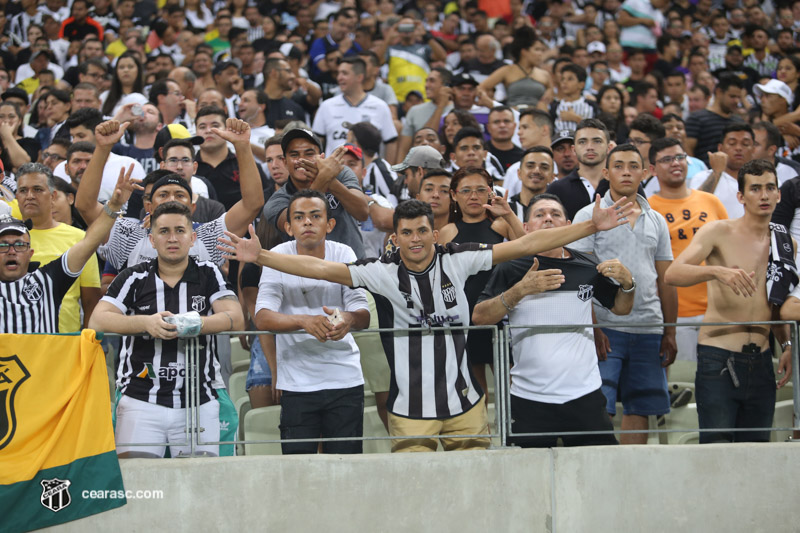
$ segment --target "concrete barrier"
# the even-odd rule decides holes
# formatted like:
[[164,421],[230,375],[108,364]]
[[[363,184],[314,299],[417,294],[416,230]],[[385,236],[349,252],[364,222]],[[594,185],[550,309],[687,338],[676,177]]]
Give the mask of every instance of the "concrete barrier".
[[163,491],[163,499],[129,499],[127,506],[52,529],[62,532],[112,531],[129,532],[187,531],[396,532],[623,532],[656,531],[794,532],[800,530],[800,509],[796,487],[800,484],[800,448],[795,444],[618,447],[541,450],[513,449],[455,453],[343,456],[246,457],[217,459],[127,460],[121,462],[126,490]]

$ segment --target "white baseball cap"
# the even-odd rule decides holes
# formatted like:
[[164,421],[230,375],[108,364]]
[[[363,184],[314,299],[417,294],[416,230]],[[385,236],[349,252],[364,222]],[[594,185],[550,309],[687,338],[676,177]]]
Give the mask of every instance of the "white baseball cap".
[[782,96],[787,102],[790,108],[792,105],[794,96],[791,88],[786,83],[776,79],[772,79],[765,84],[759,84],[755,85],[754,90],[756,96],[760,98],[764,93],[771,94],[776,94]]
[[597,41],[593,41],[586,46],[587,53],[591,54],[597,52],[605,54],[607,50],[606,51],[606,47],[603,42]]

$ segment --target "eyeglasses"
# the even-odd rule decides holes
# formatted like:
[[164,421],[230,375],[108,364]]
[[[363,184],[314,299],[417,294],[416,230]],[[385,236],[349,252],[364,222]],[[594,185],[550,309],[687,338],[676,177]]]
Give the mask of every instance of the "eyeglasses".
[[656,163],[668,165],[671,165],[674,161],[681,162],[685,161],[688,157],[687,154],[679,154],[672,156],[666,156],[660,159],[656,160]]
[[182,96],[182,92],[178,90],[179,91],[171,91],[167,94],[169,94],[177,96]]
[[52,159],[56,159],[57,161],[66,160],[66,157],[60,155],[60,154],[48,152],[43,152],[42,154],[43,160]]
[[12,246],[16,252],[20,253],[24,252],[30,248],[30,243],[21,241],[18,241],[12,244],[8,243],[0,243],[0,254],[7,254]]
[[650,144],[652,142],[648,139],[642,139],[628,138],[629,142],[637,146],[641,146],[646,144]]
[[487,195],[491,189],[484,187],[480,187],[476,189],[465,188],[457,190],[457,194],[468,197],[472,195],[472,194],[476,194],[480,196]]
[[187,166],[193,163],[193,159],[186,157],[182,158],[172,157],[165,160],[167,165],[176,167],[180,165],[179,164]]

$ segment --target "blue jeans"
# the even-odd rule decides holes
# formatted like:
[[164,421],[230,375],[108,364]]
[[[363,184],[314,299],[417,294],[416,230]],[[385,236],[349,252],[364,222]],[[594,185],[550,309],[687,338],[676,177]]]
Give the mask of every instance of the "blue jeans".
[[[696,378],[696,395],[699,424],[700,429],[719,428],[768,428],[772,426],[776,399],[776,384],[771,350],[756,354],[744,354],[700,344],[697,351],[698,359]],[[700,432],[700,443],[727,442],[768,442],[770,438],[770,430],[746,432]],[[728,363],[730,359],[738,384],[738,388],[734,383]]]
[[250,366],[246,378],[246,392],[255,386],[270,386],[272,383],[272,378],[271,371],[260,343],[259,337],[255,335],[251,348],[251,357]]

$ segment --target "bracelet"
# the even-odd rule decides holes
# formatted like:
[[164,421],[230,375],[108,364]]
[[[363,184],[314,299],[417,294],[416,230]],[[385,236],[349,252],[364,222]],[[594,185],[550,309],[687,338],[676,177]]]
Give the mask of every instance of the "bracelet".
[[502,304],[507,310],[509,312],[513,311],[513,308],[508,305],[504,298],[504,291],[501,295],[500,300]]
[[107,215],[113,219],[115,219],[121,216],[125,212],[121,209],[118,211],[112,211],[108,204],[109,203],[107,203],[103,205],[103,210]]

